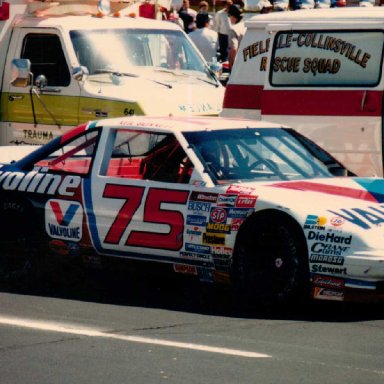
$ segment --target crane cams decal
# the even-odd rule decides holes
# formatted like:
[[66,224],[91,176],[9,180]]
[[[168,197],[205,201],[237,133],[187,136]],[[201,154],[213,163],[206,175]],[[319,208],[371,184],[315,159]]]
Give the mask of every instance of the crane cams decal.
[[80,203],[72,201],[52,199],[47,201],[45,208],[45,226],[47,234],[51,237],[57,239],[78,242],[81,240],[82,236],[83,209]]

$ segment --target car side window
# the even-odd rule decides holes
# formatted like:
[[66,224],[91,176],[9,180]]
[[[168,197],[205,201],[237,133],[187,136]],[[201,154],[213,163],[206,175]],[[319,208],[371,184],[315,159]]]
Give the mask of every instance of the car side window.
[[90,170],[93,157],[95,152],[97,140],[99,132],[97,131],[90,131],[70,141],[54,152],[34,165],[38,167],[45,167],[49,171],[83,175],[87,175]]
[[27,34],[24,39],[21,55],[21,58],[30,60],[31,64],[31,70],[35,80],[38,75],[43,75],[47,78],[48,86],[68,86],[70,83],[70,72],[64,54],[59,36],[52,34],[45,34],[35,33],[33,34]]
[[116,130],[113,147],[108,163],[107,167],[102,171],[102,175],[116,177],[136,179],[142,179],[175,183],[188,183],[192,172],[192,165],[183,149],[174,135],[152,132],[144,132],[121,130]]

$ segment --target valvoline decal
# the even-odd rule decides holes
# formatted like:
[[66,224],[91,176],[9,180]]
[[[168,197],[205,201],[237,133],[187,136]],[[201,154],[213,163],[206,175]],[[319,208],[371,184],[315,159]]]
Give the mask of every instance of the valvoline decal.
[[52,199],[47,201],[45,208],[45,226],[47,234],[51,237],[56,239],[73,241],[77,242],[82,239],[82,232],[83,210],[81,204],[75,201],[60,200],[56,199]]

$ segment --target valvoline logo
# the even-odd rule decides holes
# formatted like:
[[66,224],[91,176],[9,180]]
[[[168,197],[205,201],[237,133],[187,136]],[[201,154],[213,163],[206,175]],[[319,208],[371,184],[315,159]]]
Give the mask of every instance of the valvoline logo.
[[47,201],[45,208],[45,223],[46,231],[50,237],[57,239],[74,241],[76,242],[81,240],[82,236],[83,209],[80,203],[72,201],[54,199]]

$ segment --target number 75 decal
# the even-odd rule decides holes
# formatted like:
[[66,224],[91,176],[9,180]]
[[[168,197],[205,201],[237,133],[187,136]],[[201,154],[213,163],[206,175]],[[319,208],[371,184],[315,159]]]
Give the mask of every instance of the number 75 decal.
[[120,185],[114,184],[107,184],[102,197],[107,198],[124,200],[123,204],[110,227],[104,240],[105,243],[118,245],[121,241],[125,241],[126,246],[153,248],[170,250],[175,251],[180,250],[183,245],[184,219],[183,213],[178,210],[161,209],[162,203],[173,204],[186,204],[190,191],[150,188],[144,204],[143,222],[157,224],[165,224],[169,226],[169,233],[150,232],[133,230],[128,233],[127,240],[122,238],[135,213],[141,205],[143,197],[146,187]]

